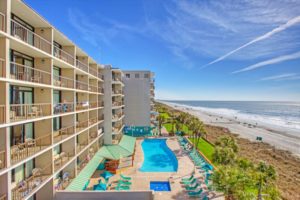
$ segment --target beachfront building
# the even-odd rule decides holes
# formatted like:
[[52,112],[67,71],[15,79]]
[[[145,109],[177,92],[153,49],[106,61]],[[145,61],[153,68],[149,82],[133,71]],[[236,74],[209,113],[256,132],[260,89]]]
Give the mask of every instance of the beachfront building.
[[0,0],[0,137],[0,200],[11,199],[15,200],[22,199],[52,199],[56,191],[64,189],[80,172],[103,144],[103,122],[104,118],[103,95],[103,69],[88,55],[54,27],[22,1],[18,0]]
[[123,110],[124,106],[124,99],[123,101],[124,96],[123,89],[124,85],[122,80],[123,74],[121,70],[117,68],[114,68],[110,65],[104,65],[103,71],[105,79],[104,88],[104,111],[105,115],[104,130],[104,143],[109,145],[110,144],[117,144],[120,139],[121,139],[123,131],[124,125],[124,114]]
[[124,87],[124,102],[125,106],[124,111],[125,115],[125,119],[124,121],[126,126],[125,131],[128,135],[135,135],[146,134],[151,131],[151,126],[155,126],[155,121],[156,119],[154,109],[154,73],[150,71],[144,70],[138,70],[134,71],[123,71],[124,75],[123,81],[125,86]]

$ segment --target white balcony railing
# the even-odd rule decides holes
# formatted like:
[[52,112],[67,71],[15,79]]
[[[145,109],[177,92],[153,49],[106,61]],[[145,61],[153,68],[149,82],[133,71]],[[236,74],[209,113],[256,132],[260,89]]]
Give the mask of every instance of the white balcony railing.
[[12,62],[10,64],[10,78],[12,79],[29,82],[44,84],[46,84],[50,85],[51,83],[51,74],[48,72],[34,68],[16,63]]
[[58,86],[56,87],[61,87],[72,88],[73,90],[74,86],[74,80],[72,80],[72,79],[61,76],[53,75],[53,85]]
[[88,84],[80,81],[76,80],[76,89],[84,90],[87,91],[88,89]]
[[10,120],[13,121],[24,120],[41,117],[51,115],[51,104],[47,103],[42,103],[38,104],[11,104],[10,107]]
[[6,76],[5,71],[6,73],[5,68],[6,70],[5,64],[5,60],[1,58],[0,59],[0,77],[5,77]]
[[77,68],[82,70],[86,72],[88,72],[88,66],[77,59],[76,62],[76,66]]
[[65,51],[55,46],[54,47],[53,55],[58,58],[72,65],[74,65],[74,57],[69,53],[68,53]]
[[5,14],[4,14],[0,12],[0,30],[2,31],[6,31],[6,21]]
[[11,20],[11,35],[25,42],[30,45],[35,47],[41,50],[50,54],[51,54],[51,49],[52,47],[51,42],[50,42],[44,38],[28,29],[24,26],[17,22],[13,20]]

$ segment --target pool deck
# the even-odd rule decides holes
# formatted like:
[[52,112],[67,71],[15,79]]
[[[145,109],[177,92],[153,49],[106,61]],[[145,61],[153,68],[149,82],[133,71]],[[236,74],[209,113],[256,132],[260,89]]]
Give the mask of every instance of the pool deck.
[[[175,137],[169,137],[167,140],[167,144],[170,149],[174,152],[178,160],[178,172],[140,172],[139,169],[142,165],[143,161],[143,153],[141,145],[142,139],[138,139],[136,142],[136,150],[134,158],[134,166],[123,170],[122,174],[132,177],[132,185],[131,190],[150,190],[150,181],[170,181],[171,188],[171,192],[154,192],[154,199],[161,200],[161,199],[165,200],[170,199],[190,199],[186,193],[180,183],[181,178],[190,175],[194,170],[194,165],[188,156],[181,149],[180,145]],[[225,198],[221,196],[216,194],[210,194],[209,197],[214,197],[210,199],[220,200]],[[120,177],[118,175],[111,178],[111,181],[117,181]],[[201,179],[202,177],[201,173],[196,172],[195,176]]]

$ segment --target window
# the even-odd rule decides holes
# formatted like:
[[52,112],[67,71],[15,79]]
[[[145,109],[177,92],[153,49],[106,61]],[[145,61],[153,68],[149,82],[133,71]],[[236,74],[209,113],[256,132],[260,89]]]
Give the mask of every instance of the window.
[[139,78],[139,74],[137,72],[135,75],[135,78]]
[[149,74],[147,73],[145,73],[144,76],[144,78],[149,78]]
[[126,74],[126,76],[125,74],[126,78],[130,78],[130,74]]
[[53,43],[54,49],[53,47],[53,52],[54,56],[59,57],[60,57],[61,53],[60,49],[62,49],[62,46],[58,43],[54,41]]
[[12,35],[16,36],[22,40],[27,42],[29,44],[34,45],[34,33],[33,35],[34,30],[33,26],[32,26],[18,17],[13,14],[12,14],[11,18],[13,19],[14,23],[12,23],[11,27],[11,31]]

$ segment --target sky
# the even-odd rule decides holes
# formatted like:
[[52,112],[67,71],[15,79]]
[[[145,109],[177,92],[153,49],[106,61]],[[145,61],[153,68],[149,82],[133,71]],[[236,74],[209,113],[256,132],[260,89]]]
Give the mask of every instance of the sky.
[[56,0],[46,1],[24,0],[28,4],[93,58],[101,64],[111,64],[115,67],[128,70],[141,69],[150,70],[155,73],[156,99],[181,100],[247,100],[300,101],[300,1],[294,0],[249,0],[245,1],[217,0],[187,0],[129,0],[125,1],[115,0]]

